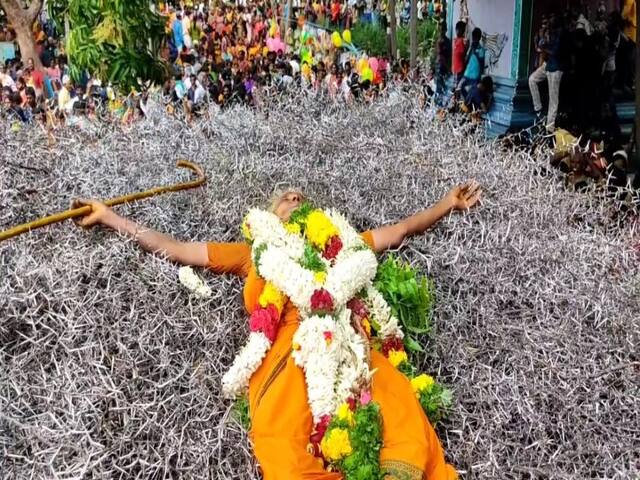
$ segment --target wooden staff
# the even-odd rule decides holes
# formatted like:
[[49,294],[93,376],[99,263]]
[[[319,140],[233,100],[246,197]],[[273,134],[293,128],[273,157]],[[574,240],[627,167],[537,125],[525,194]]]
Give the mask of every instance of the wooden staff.
[[[191,162],[184,160],[179,160],[176,166],[187,168],[195,172],[199,178],[189,182],[180,183],[173,185],[153,188],[142,192],[134,193],[111,199],[105,201],[104,204],[110,207],[158,195],[169,192],[175,192],[198,187],[202,185],[206,182],[206,176],[201,167]],[[19,235],[29,231],[68,219],[83,216],[92,212],[92,207],[87,205],[82,207],[71,209],[61,212],[30,222],[0,232],[0,242]]]

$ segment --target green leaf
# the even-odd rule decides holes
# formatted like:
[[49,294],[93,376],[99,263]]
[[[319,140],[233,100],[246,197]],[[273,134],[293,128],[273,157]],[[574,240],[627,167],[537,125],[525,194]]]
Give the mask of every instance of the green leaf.
[[298,208],[291,213],[289,220],[290,223],[297,223],[303,226],[305,221],[308,216],[314,209],[313,205],[309,201],[304,201]]
[[326,272],[326,266],[317,251],[312,247],[310,243],[306,242],[305,241],[305,245],[303,257],[300,262],[301,266],[314,272]]
[[232,409],[232,416],[246,431],[250,431],[251,423],[249,408],[249,401],[247,396],[243,396],[237,399]]
[[411,337],[407,335],[406,335],[404,339],[405,348],[412,353],[424,353],[424,349],[416,340]]

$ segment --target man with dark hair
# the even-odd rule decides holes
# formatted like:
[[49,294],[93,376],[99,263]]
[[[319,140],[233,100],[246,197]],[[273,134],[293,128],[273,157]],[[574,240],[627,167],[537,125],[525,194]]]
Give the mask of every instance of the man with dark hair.
[[494,84],[491,76],[484,76],[480,82],[473,86],[467,95],[464,103],[469,112],[477,112],[481,114],[487,113],[490,109],[493,97]]

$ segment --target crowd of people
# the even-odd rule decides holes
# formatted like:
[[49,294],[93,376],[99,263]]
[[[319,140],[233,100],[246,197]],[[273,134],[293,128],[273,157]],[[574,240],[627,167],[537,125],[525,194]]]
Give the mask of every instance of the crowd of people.
[[[544,16],[534,41],[535,52],[533,70],[529,78],[529,87],[538,124],[552,135],[556,149],[551,164],[566,173],[568,183],[579,189],[594,183],[605,185],[612,191],[631,185],[636,189],[640,189],[640,176],[633,173],[637,168],[633,163],[633,133],[630,140],[623,133],[617,110],[618,101],[625,99],[633,101],[636,32],[635,15],[635,0],[625,0],[622,10],[607,11],[605,3],[601,2],[594,12],[576,5],[569,10],[555,12]],[[540,86],[545,81],[547,85],[548,109],[544,111]]]
[[[368,101],[380,94],[389,84],[417,80],[419,75],[410,71],[408,60],[391,61],[388,57],[368,57],[353,45],[349,29],[357,22],[386,23],[386,2],[382,0],[307,0],[305,4],[295,0],[290,5],[280,2],[239,0],[235,3],[208,8],[203,4],[191,7],[158,4],[159,13],[166,18],[166,44],[161,54],[168,65],[168,79],[158,93],[169,112],[183,112],[189,119],[200,113],[204,105],[215,103],[222,108],[239,102],[257,106],[263,96],[297,87],[336,101]],[[63,41],[57,35],[52,23],[43,11],[33,30],[42,69],[36,66],[33,59],[11,59],[1,66],[2,102],[4,116],[17,125],[38,120],[50,127],[88,117],[113,118],[126,122],[144,114],[148,91],[134,92],[126,97],[118,96],[114,89],[87,75],[80,79],[71,78]],[[440,18],[443,8],[441,0],[420,0],[418,12],[419,19]],[[397,4],[397,22],[405,23],[409,1]],[[15,34],[5,24],[0,41],[15,41]]]

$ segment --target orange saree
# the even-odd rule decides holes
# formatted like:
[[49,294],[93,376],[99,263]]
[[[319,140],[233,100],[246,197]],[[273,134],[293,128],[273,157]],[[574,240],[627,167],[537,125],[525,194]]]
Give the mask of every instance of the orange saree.
[[[294,362],[290,355],[293,336],[299,324],[299,315],[294,306],[289,303],[284,310],[277,338],[259,368],[252,376],[249,387],[249,405],[251,421],[250,437],[253,443],[254,451],[265,480],[342,480],[342,474],[324,471],[322,461],[307,450],[313,425],[312,416],[307,400],[304,373]],[[382,354],[372,350],[372,368],[378,369],[373,378],[372,397],[381,407],[383,423],[383,446],[380,453],[381,465],[388,479],[409,480],[448,480],[458,478],[454,468],[446,463],[440,442],[415,396],[407,378],[390,364]],[[253,312],[264,283],[257,275],[251,261],[251,250],[247,243],[209,243],[208,248],[209,266],[215,273],[230,273],[245,277],[244,302],[249,313]],[[373,238],[368,231],[362,238],[372,247]]]

